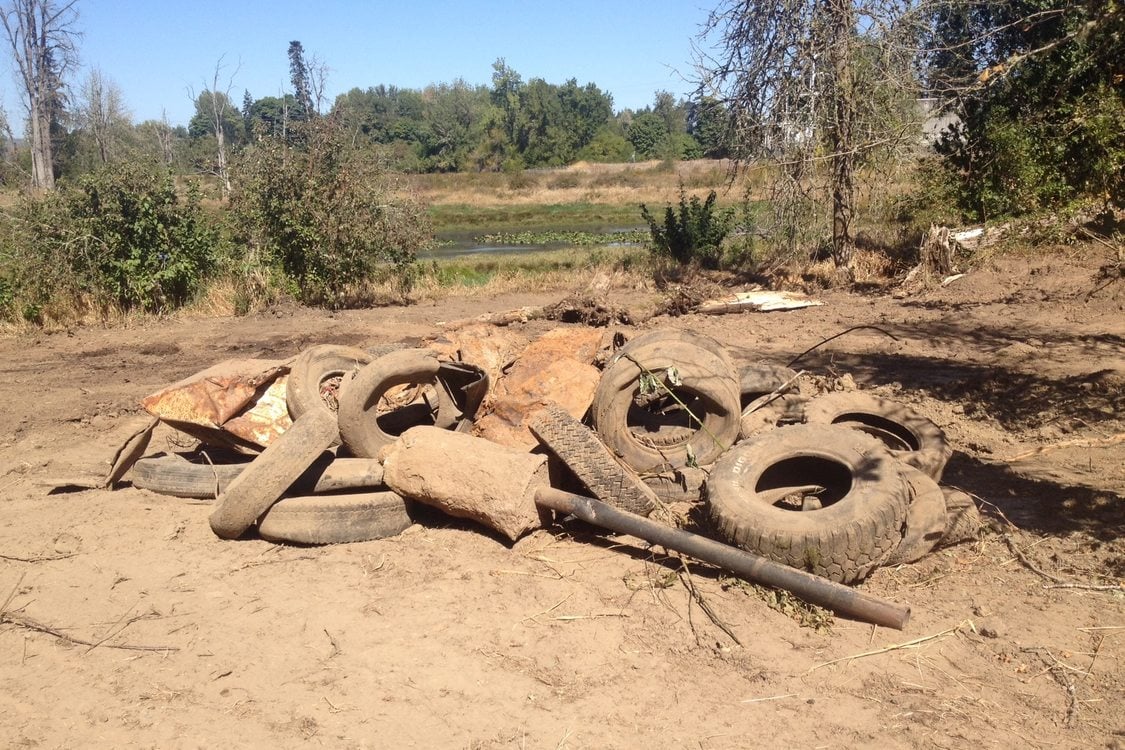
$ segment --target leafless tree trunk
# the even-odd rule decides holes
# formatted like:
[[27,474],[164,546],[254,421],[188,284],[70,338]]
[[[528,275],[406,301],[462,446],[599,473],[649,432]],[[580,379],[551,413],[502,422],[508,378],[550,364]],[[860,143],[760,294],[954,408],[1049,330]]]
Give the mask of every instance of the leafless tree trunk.
[[853,138],[856,115],[855,90],[852,63],[852,37],[856,25],[854,7],[851,0],[828,0],[826,6],[829,37],[827,51],[830,62],[828,68],[831,80],[828,87],[831,104],[831,117],[827,128],[832,157],[831,189],[833,210],[832,233],[832,254],[836,266],[851,275],[855,242],[852,233],[852,223],[855,212],[855,143]]
[[0,106],[0,127],[2,127],[3,135],[5,138],[5,153],[4,158],[10,161],[14,161],[16,157],[16,144],[15,137],[10,125],[10,122],[4,109]]
[[79,118],[82,125],[95,141],[101,163],[106,164],[116,157],[121,145],[121,134],[128,125],[130,118],[124,108],[121,90],[111,81],[107,80],[97,68],[91,70],[82,85]]
[[321,114],[325,109],[327,102],[326,92],[329,69],[328,65],[315,53],[306,64],[311,99],[317,115]]
[[220,94],[218,86],[223,66],[222,57],[216,63],[210,88],[204,91],[210,91],[210,117],[217,144],[216,167],[217,175],[220,181],[221,195],[225,200],[230,194],[232,189],[230,181],[228,167],[229,155],[227,150],[225,126],[227,114],[230,108],[230,92],[233,86],[234,79],[238,72],[238,66],[228,79],[226,87]]
[[34,189],[51,190],[54,186],[51,124],[60,107],[62,76],[74,60],[76,52],[74,41],[79,33],[73,28],[77,18],[76,1],[60,2],[53,0],[11,0],[0,7],[0,17],[24,93],[28,115],[32,165],[32,185]]
[[159,127],[156,132],[161,155],[164,164],[170,165],[174,162],[173,141],[173,132],[167,118],[166,111],[162,110],[162,117]]
[[792,240],[808,234],[807,210],[818,196],[831,205],[812,226],[822,232],[829,217],[833,260],[844,273],[851,275],[855,241],[857,175],[862,164],[871,164],[877,154],[893,153],[895,147],[915,143],[914,128],[919,125],[911,107],[918,85],[911,56],[900,52],[914,43],[902,37],[897,25],[910,0],[722,0],[710,15],[701,38],[710,43],[697,48],[698,93],[724,104],[729,115],[728,131],[736,161],[743,166],[764,158],[778,166],[770,200],[779,222],[774,235]]

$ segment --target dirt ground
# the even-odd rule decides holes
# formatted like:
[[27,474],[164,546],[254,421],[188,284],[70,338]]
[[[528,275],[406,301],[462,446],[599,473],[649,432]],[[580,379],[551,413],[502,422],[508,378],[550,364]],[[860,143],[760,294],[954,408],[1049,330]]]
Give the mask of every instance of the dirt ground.
[[[337,313],[292,309],[232,319],[175,319],[125,327],[30,334],[0,338],[0,662],[0,736],[5,747],[176,747],[733,748],[776,746],[835,748],[1125,747],[1125,442],[1125,282],[1099,283],[1096,260],[1056,257],[996,259],[948,285],[915,294],[826,292],[823,306],[782,313],[656,318],[639,325],[690,328],[726,342],[739,360],[785,362],[826,337],[855,325],[874,326],[836,338],[800,361],[810,372],[853,376],[859,387],[909,403],[945,428],[956,449],[943,481],[976,495],[989,524],[978,541],[942,550],[917,563],[876,570],[861,589],[911,605],[914,615],[904,633],[836,618],[829,629],[806,627],[753,589],[698,565],[688,579],[741,645],[717,626],[691,597],[674,561],[628,537],[603,537],[578,527],[536,532],[512,546],[465,523],[432,519],[393,539],[316,548],[217,539],[208,527],[209,504],[168,498],[130,487],[48,494],[43,483],[105,453],[108,432],[137,413],[142,396],[229,356],[286,357],[314,343],[379,344],[433,335],[438,321],[556,301],[568,293],[455,298],[437,304]],[[651,305],[655,291],[626,289],[607,296],[624,305]],[[538,321],[516,326],[530,336],[561,324]],[[90,646],[27,627],[32,620]],[[160,432],[151,450],[167,449],[170,433]]]

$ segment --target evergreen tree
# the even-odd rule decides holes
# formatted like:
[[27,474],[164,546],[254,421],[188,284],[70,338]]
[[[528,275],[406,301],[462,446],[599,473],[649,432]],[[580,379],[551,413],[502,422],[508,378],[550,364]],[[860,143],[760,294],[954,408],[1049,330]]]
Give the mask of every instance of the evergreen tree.
[[308,120],[315,114],[315,110],[312,99],[309,70],[305,62],[303,46],[300,41],[290,41],[288,52],[291,82],[293,87],[296,107],[291,116],[295,120]]

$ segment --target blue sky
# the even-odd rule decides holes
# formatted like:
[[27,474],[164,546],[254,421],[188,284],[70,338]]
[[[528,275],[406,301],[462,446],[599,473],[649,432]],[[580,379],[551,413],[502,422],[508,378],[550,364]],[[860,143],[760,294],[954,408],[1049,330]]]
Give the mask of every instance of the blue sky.
[[[200,91],[211,80],[217,60],[223,58],[222,89],[233,74],[232,97],[239,104],[246,89],[257,99],[289,89],[287,51],[290,40],[301,40],[307,56],[316,55],[329,66],[329,98],[355,87],[364,88],[382,83],[413,89],[462,78],[471,84],[490,84],[491,64],[500,56],[526,80],[537,77],[556,84],[573,77],[581,84],[592,82],[613,95],[616,110],[649,106],[657,89],[684,96],[690,92],[691,46],[711,7],[706,0],[607,0],[455,2],[451,0],[335,1],[196,0],[171,3],[154,0],[80,0],[78,27],[83,33],[79,46],[82,67],[71,80],[73,86],[94,66],[121,89],[135,121],[160,118],[163,110],[172,124],[186,124],[194,109],[188,90]],[[0,54],[0,86],[6,110],[17,132],[24,116],[7,54]]]

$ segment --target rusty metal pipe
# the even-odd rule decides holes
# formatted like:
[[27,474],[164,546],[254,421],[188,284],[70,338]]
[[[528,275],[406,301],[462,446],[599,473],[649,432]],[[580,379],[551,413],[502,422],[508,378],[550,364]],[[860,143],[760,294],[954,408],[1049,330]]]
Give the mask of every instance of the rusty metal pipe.
[[644,540],[724,568],[747,580],[787,590],[808,602],[832,610],[841,615],[874,624],[903,630],[910,619],[910,608],[854,589],[681,529],[670,528],[640,516],[623,511],[596,500],[550,488],[539,488],[534,499],[538,505],[575,516],[586,522],[617,532],[630,534]]

